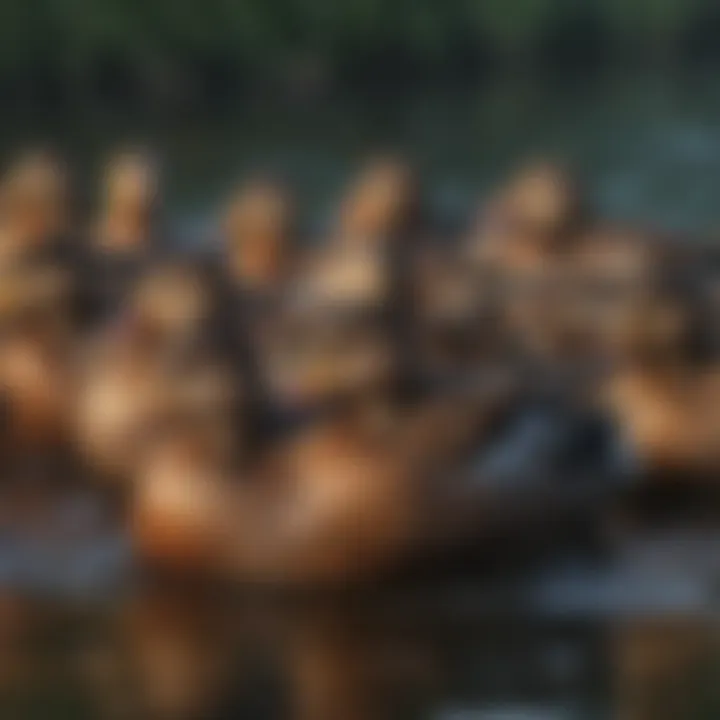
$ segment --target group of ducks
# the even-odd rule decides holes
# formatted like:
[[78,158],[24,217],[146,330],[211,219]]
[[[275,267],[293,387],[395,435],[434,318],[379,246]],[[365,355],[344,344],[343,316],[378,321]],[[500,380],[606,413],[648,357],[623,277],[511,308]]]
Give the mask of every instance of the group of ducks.
[[494,514],[494,491],[506,484],[530,493],[535,475],[570,492],[581,475],[629,473],[646,485],[677,479],[711,485],[720,469],[720,377],[715,315],[718,309],[716,251],[708,246],[605,224],[596,217],[575,179],[553,163],[536,163],[520,171],[486,201],[470,228],[454,239],[435,230],[417,175],[401,160],[384,158],[369,164],[348,188],[321,244],[304,237],[290,190],[270,178],[255,178],[234,192],[217,227],[221,240],[191,252],[177,250],[163,222],[160,167],[149,154],[123,153],[108,163],[99,215],[92,223],[77,207],[66,165],[48,152],[26,155],[8,169],[0,185],[0,396],[2,403],[1,459],[7,486],[62,493],[62,484],[84,483],[106,497],[127,523],[138,555],[148,563],[252,581],[309,584],[368,579],[424,555],[479,542]]

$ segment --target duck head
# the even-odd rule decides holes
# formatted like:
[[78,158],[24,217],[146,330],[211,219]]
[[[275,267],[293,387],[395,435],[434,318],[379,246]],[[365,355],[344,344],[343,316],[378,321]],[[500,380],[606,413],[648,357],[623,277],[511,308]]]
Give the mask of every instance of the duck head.
[[0,184],[0,222],[2,226],[2,249],[12,255],[42,249],[64,237],[69,230],[72,216],[69,173],[63,161],[49,152],[35,152],[21,157],[11,166]]
[[480,242],[501,243],[511,240],[530,244],[539,248],[549,248],[564,244],[581,228],[586,216],[583,198],[577,181],[560,166],[547,162],[537,162],[520,171],[500,190],[484,209],[476,226],[475,235]]
[[109,252],[130,252],[146,249],[152,238],[160,205],[161,178],[159,165],[155,158],[146,154],[134,152],[120,154],[109,162],[105,177],[98,241],[99,246]]
[[225,212],[223,226],[227,256],[232,276],[245,287],[265,291],[276,289],[283,281],[292,265],[293,245],[296,227],[295,209],[292,197],[288,190],[279,184],[269,181],[255,181],[242,186],[232,197]]
[[398,243],[403,244],[409,240],[411,235],[419,230],[421,199],[421,193],[417,177],[411,168],[401,160],[393,158],[383,158],[370,163],[351,184],[341,204],[335,232],[338,239],[342,244],[366,246],[373,246]]

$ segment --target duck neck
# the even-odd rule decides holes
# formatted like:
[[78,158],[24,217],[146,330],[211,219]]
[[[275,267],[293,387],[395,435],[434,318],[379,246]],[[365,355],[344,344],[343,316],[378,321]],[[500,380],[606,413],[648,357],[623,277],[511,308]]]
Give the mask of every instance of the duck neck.
[[230,271],[236,282],[249,290],[264,293],[273,292],[281,285],[286,274],[288,260],[284,248],[285,243],[276,237],[253,239],[251,247],[247,249],[242,249],[231,256],[230,261]]
[[145,250],[149,244],[153,229],[153,222],[152,213],[149,208],[131,207],[109,208],[103,221],[99,236],[98,243],[103,250],[115,253],[132,253]]

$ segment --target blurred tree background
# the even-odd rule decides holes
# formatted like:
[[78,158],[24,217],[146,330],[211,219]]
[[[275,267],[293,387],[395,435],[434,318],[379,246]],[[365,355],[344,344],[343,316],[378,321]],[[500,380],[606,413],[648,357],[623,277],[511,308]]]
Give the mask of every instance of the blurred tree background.
[[630,63],[683,62],[720,54],[720,4],[712,0],[1,0],[0,11],[0,89],[6,97],[63,101],[116,98],[160,102],[166,99],[220,99],[237,96],[242,89],[281,89],[299,93],[333,85],[375,85],[428,80],[455,81],[500,69],[558,69]]

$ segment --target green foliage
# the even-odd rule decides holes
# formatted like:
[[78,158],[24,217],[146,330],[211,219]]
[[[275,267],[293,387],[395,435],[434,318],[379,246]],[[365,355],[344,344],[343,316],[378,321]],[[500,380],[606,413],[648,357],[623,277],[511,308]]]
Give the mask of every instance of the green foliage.
[[359,69],[369,78],[385,71],[388,63],[399,62],[418,71],[429,68],[457,67],[460,52],[503,62],[541,63],[560,40],[567,45],[582,48],[587,31],[602,39],[604,56],[610,58],[626,53],[664,56],[692,51],[693,35],[714,9],[711,0],[4,0],[0,4],[0,78],[17,82],[44,73],[66,86],[95,81],[102,68],[111,65],[138,84],[163,72],[180,78],[222,70],[234,78],[258,78],[293,70],[298,60],[309,58],[340,78],[348,68]]

